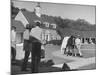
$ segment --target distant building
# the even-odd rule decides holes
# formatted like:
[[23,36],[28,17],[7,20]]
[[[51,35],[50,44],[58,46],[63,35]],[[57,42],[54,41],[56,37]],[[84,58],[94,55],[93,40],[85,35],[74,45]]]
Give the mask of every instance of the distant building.
[[96,44],[96,31],[84,31],[80,32],[80,34],[82,42],[83,43],[88,44],[86,43],[91,44]]
[[80,39],[81,39],[82,43],[87,44],[95,44],[96,42],[96,31],[83,31],[73,30],[75,29],[72,30],[67,28],[62,30],[61,30],[63,37],[68,36],[74,35],[75,36],[79,35]]
[[34,12],[30,12],[24,9],[19,10],[19,11],[16,17],[15,16],[15,20],[21,21],[23,24],[25,28],[27,24],[34,24],[34,22],[40,22],[41,24],[41,29],[42,27],[44,31],[43,35],[45,36],[42,36],[42,40],[43,39],[47,41],[56,40],[61,40],[61,38],[59,34],[58,34],[56,30],[57,26],[53,18],[49,18],[44,15],[41,14],[41,9],[42,9],[40,5],[40,3],[38,3],[34,10]]

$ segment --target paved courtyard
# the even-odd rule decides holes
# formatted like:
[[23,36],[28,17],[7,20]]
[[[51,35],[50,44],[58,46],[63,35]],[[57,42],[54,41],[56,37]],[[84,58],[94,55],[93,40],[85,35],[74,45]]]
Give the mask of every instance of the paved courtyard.
[[[70,69],[85,70],[95,69],[96,67],[95,54],[96,50],[95,45],[91,45],[87,46],[88,45],[83,45],[81,49],[83,54],[83,57],[79,58],[81,57],[74,57],[68,56],[61,54],[60,50],[60,46],[48,45],[47,45],[45,49],[46,54],[45,55],[45,59],[42,59],[42,61],[52,60],[52,62],[53,64],[49,66],[41,66],[39,70],[40,74],[42,72],[54,72],[61,71],[61,70],[63,63],[66,63],[70,68]],[[15,64],[13,65],[12,65],[11,69],[13,74],[18,73],[16,74],[21,74],[26,73],[24,74],[28,73],[32,73],[30,71],[30,67],[29,69],[28,67],[29,71],[27,72],[21,72],[20,70],[20,66],[22,65],[18,64],[17,65]],[[23,49],[18,46],[17,49],[18,50],[21,52],[19,53],[25,53],[19,49],[21,49]],[[22,58],[24,54],[18,54],[21,56],[17,56],[17,57],[19,60],[22,55]],[[46,65],[48,64],[44,64],[42,65]],[[30,60],[29,61],[30,63]]]

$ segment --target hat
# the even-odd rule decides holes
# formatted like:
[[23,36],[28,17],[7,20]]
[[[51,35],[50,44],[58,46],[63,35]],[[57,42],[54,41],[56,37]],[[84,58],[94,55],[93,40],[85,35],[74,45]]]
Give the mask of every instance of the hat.
[[40,22],[36,22],[36,26],[39,26],[40,28],[41,23]]

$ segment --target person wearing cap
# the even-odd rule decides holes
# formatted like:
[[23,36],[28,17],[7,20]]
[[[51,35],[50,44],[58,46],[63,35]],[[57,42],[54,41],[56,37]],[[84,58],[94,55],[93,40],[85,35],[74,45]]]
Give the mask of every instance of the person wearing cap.
[[75,40],[76,50],[77,48],[78,54],[77,55],[81,57],[82,57],[82,53],[80,49],[81,47],[81,41],[79,37],[81,36],[79,35],[77,35],[77,38]]
[[31,43],[29,39],[30,32],[31,28],[29,24],[25,26],[27,27],[26,28],[23,34],[23,35],[24,42],[23,49],[25,52],[25,53],[22,65],[21,70],[22,71],[27,71],[26,67],[27,69],[26,65],[27,66],[28,59],[31,51]]
[[75,47],[75,36],[71,35],[71,36],[68,40],[66,47],[67,49],[68,47],[67,56],[69,55],[70,56],[75,56],[74,45]]
[[42,37],[42,35],[43,31],[40,27],[41,24],[38,22],[36,22],[36,26],[35,27],[31,29],[30,36],[30,40],[32,43],[32,73],[36,73],[39,72],[39,65],[41,57],[41,46],[43,42]]
[[16,27],[12,26],[11,29],[11,51],[12,61],[15,61],[16,57]]

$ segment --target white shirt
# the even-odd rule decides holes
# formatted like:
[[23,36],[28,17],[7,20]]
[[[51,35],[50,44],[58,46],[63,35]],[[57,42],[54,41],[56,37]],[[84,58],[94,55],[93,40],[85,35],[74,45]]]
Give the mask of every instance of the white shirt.
[[14,42],[16,41],[16,33],[13,29],[11,32],[11,41]]
[[16,33],[13,29],[11,32],[11,46],[15,48],[16,48]]
[[78,38],[75,39],[75,44],[81,44],[81,40]]
[[29,40],[29,36],[30,34],[28,29],[26,29],[23,34],[23,38],[26,40]]
[[42,34],[43,30],[39,27],[37,25],[34,29],[33,27],[30,33],[30,37],[31,36],[39,40],[40,41],[42,41]]

